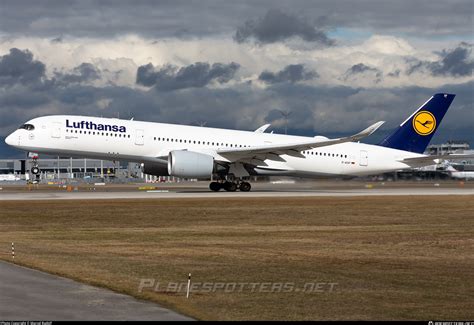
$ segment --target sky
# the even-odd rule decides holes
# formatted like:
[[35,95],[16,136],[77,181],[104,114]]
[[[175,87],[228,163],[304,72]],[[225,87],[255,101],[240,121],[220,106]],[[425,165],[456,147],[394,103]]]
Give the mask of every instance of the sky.
[[453,93],[457,96],[431,143],[439,143],[449,140],[468,140],[474,148],[474,82],[473,78],[474,58],[474,2],[470,0],[435,1],[325,0],[300,1],[296,0],[240,1],[206,0],[170,1],[44,1],[0,0],[0,139],[0,157],[23,157],[23,153],[7,146],[2,139],[29,119],[43,115],[64,114],[128,118],[157,122],[251,130],[269,122],[274,133],[285,133],[285,120],[281,112],[288,112],[288,134],[337,137],[357,132],[380,119],[387,123],[365,142],[376,143],[393,130],[434,93]]

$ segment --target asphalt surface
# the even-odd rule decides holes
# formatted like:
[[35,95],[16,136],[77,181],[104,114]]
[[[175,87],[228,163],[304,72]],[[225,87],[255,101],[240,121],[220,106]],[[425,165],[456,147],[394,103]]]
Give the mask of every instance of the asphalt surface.
[[192,319],[162,307],[154,303],[141,301],[126,295],[116,293],[112,291],[83,284],[64,278],[0,261],[0,320],[44,320],[48,321],[57,320],[140,320],[148,321],[155,320],[168,320],[175,321]]
[[63,191],[45,192],[0,192],[0,200],[40,200],[75,199],[89,200],[90,199],[134,199],[151,198],[155,199],[164,198],[219,198],[242,197],[331,197],[383,196],[441,195],[474,195],[474,188],[444,188],[440,187],[422,188],[382,188],[345,189],[331,189],[313,190],[297,189],[293,190],[283,189],[279,190],[269,189],[259,189],[249,192],[228,192],[222,191],[216,192],[212,192],[206,189],[198,190],[134,190],[115,192],[99,192],[89,191],[67,192]]

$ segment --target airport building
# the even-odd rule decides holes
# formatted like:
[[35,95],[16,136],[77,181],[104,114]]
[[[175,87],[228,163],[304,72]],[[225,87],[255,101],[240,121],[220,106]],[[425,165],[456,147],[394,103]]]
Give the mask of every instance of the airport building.
[[470,150],[470,146],[468,142],[464,141],[454,141],[450,140],[443,144],[433,144],[428,146],[424,154],[434,155],[453,154],[470,154],[474,152],[474,150]]
[[[161,182],[165,181],[178,182],[181,180],[174,177],[160,177],[143,174],[141,164],[135,163],[79,158],[63,157],[49,158],[39,158],[40,175],[40,179],[48,181],[69,180],[85,180],[109,182],[125,182],[129,181],[144,182]],[[30,173],[32,165],[32,159],[0,159],[0,175],[14,175],[23,180],[34,179]]]
[[[95,178],[114,177],[119,175],[124,176],[129,176],[134,175],[134,170],[129,168],[128,164],[122,164],[118,162],[90,159],[84,159],[62,158],[59,157],[55,158],[39,159],[42,179],[79,178]],[[32,163],[30,159],[4,159],[0,161],[0,174],[7,174],[24,175],[30,171]]]

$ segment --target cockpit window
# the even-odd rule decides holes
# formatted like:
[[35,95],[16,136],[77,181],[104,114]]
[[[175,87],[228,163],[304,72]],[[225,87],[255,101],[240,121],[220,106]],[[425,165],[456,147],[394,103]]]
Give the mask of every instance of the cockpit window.
[[21,126],[20,125],[19,129],[25,129],[29,131],[30,131],[34,130],[34,126],[31,124],[25,124]]

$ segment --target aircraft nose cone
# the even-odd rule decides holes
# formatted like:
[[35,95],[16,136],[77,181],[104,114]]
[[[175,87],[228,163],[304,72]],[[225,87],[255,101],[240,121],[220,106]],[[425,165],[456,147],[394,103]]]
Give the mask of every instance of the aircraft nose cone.
[[8,135],[5,139],[5,143],[8,145],[12,146],[14,143],[13,134]]

